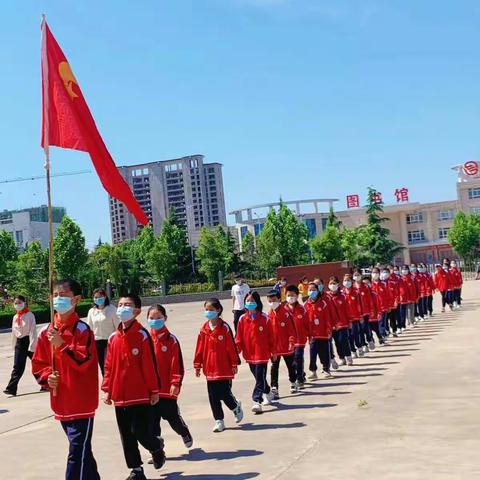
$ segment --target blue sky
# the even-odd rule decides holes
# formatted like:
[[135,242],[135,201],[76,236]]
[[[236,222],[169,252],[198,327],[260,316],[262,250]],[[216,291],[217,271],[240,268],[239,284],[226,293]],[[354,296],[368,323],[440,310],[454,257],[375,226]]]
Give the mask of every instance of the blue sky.
[[[208,161],[223,162],[227,210],[275,200],[320,197],[340,197],[338,208],[344,208],[346,194],[363,193],[370,184],[382,191],[387,203],[393,203],[394,188],[408,186],[412,201],[432,201],[455,198],[455,176],[450,166],[479,157],[480,4],[476,1],[441,2],[430,0],[247,0],[55,1],[35,2],[2,1],[3,24],[0,30],[1,98],[2,179],[42,174],[43,157],[39,144],[40,116],[40,82],[39,78],[40,14],[45,11],[52,31],[65,52],[108,147],[118,165],[160,160],[202,152]],[[110,240],[107,198],[94,174],[54,179],[54,204],[64,206],[81,226],[91,247],[99,238]],[[0,185],[0,208],[21,208],[46,202],[43,181]],[[90,169],[90,160],[86,154],[56,149],[52,151],[53,168],[58,172]]]

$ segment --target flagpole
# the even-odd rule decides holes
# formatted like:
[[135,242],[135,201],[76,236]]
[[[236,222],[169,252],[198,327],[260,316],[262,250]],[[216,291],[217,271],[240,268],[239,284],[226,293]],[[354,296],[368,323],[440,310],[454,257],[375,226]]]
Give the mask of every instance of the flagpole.
[[[41,28],[42,35],[41,48],[42,81],[43,117],[44,151],[45,155],[45,162],[44,167],[46,171],[47,199],[48,223],[49,236],[48,253],[48,288],[50,312],[50,323],[52,328],[55,328],[54,321],[53,290],[54,276],[54,260],[53,237],[53,224],[51,194],[51,170],[49,146],[49,94],[48,71],[48,65],[46,39],[46,17],[43,13]],[[55,348],[52,344],[52,372],[55,372]],[[57,392],[55,387],[52,394],[56,396]]]

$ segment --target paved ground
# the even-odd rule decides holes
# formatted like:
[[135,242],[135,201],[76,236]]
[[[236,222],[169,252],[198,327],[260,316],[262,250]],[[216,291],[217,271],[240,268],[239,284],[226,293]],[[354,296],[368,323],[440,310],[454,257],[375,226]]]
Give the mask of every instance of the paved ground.
[[[194,448],[189,454],[167,425],[164,429],[168,461],[160,473],[146,466],[148,479],[225,480],[244,480],[252,478],[271,480],[333,478],[378,479],[467,480],[480,478],[480,350],[477,345],[480,334],[480,282],[467,282],[464,291],[464,306],[461,311],[441,314],[402,335],[399,339],[357,361],[355,366],[341,369],[334,380],[312,382],[302,394],[284,396],[276,406],[270,408],[261,416],[254,416],[249,412],[252,377],[244,364],[234,385],[234,392],[247,409],[245,421],[237,427],[229,414],[226,419],[229,429],[220,434],[211,434],[212,420],[207,398],[205,380],[195,378],[191,367],[194,344],[201,320],[201,304],[182,304],[168,306],[171,328],[182,341],[187,369],[185,384],[180,404],[183,414],[195,438]],[[30,375],[26,374],[17,398],[0,397],[0,437],[1,479],[63,479],[67,444],[60,427],[51,417],[47,395],[39,393]],[[94,434],[94,450],[103,480],[115,480],[127,477],[112,408],[102,404],[98,412]],[[5,385],[10,371],[12,359],[9,334],[0,334],[0,384]],[[282,369],[281,390],[287,392],[286,372]]]

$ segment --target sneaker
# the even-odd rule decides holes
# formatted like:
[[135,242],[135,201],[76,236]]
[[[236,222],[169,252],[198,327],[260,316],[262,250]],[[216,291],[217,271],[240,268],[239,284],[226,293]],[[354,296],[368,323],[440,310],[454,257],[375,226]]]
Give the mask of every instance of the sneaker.
[[334,357],[332,360],[331,358],[331,367],[335,370],[336,370],[340,367],[339,366],[336,360],[335,359]]
[[455,300],[455,302],[453,302],[453,308],[456,309],[458,308],[458,304]]
[[147,480],[147,479],[143,471],[143,468],[139,469],[141,470],[132,470],[129,476],[126,480]]
[[304,382],[298,381],[296,382],[297,390],[301,390],[305,389],[305,385]]
[[193,445],[193,438],[190,433],[189,431],[185,436],[182,437],[183,442],[186,448],[190,449]]
[[441,311],[443,314],[445,312],[445,308],[442,308]]
[[374,351],[375,349],[375,345],[374,341],[370,341],[368,344],[369,349],[370,351]]
[[161,440],[162,444],[162,447],[158,450],[154,452],[151,452],[153,463],[154,468],[158,470],[159,469],[165,464],[166,458],[165,453],[163,447],[163,440]]
[[272,387],[271,390],[272,400],[278,400],[280,398],[278,388],[276,387]]
[[224,431],[225,429],[225,425],[223,420],[216,420],[215,423],[215,425],[212,431],[215,433],[219,433]]
[[394,332],[393,335],[393,337],[397,338],[398,337],[398,333],[396,332]]
[[346,360],[347,360],[347,362],[348,366],[352,366],[353,364],[353,360],[351,356],[348,356]]
[[353,353],[354,358],[359,358],[359,357],[356,350],[355,350],[351,353]]
[[362,357],[366,354],[365,353],[362,347],[361,347],[356,351],[358,352],[358,356],[361,357]]
[[271,390],[269,393],[264,395],[264,399],[263,404],[264,405],[266,406],[271,405],[272,402],[275,398],[275,396],[273,392]]
[[363,350],[366,355],[367,352],[368,354],[370,350],[369,349],[368,345],[364,345]]
[[290,386],[290,393],[297,393],[298,391],[296,383],[291,383]]
[[240,423],[242,420],[244,416],[243,409],[242,411],[241,402],[239,401],[237,401],[237,406],[233,411],[236,423]]
[[252,405],[251,411],[255,414],[259,414],[263,413],[262,406],[260,403],[256,402]]
[[323,373],[323,378],[326,379],[331,379],[336,378],[329,372],[325,371],[321,372]]
[[347,360],[344,358],[342,358],[341,361],[341,365],[346,366],[347,364]]
[[307,378],[309,380],[314,380],[318,379],[318,377],[316,371],[314,371],[310,373]]

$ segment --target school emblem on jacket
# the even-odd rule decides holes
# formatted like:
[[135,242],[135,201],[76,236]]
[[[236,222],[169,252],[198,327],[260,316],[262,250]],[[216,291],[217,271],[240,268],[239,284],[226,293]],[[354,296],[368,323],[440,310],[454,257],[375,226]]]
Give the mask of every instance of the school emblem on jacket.
[[222,341],[224,339],[223,335],[219,335],[218,338],[218,340]]
[[264,326],[259,326],[259,331],[262,332],[264,328],[262,327]]
[[135,355],[135,356],[139,354],[139,349],[137,348],[133,348],[132,350],[132,354]]
[[297,316],[298,319],[302,319],[303,316],[300,314],[298,315]]
[[285,322],[281,322],[280,325],[281,327],[285,327]]
[[315,319],[314,322],[314,324],[318,326],[320,323],[318,319]]
[[162,352],[167,352],[167,346],[165,345],[164,344],[161,348]]

